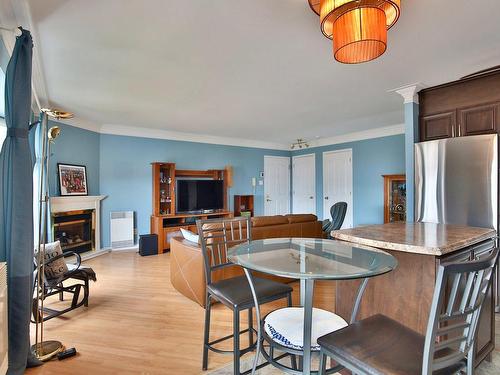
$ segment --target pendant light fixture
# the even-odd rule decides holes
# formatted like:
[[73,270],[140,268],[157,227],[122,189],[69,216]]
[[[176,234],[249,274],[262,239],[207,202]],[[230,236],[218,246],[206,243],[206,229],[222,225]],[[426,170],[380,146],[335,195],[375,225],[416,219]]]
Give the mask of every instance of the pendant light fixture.
[[320,16],[320,24],[322,33],[328,38],[333,40],[333,53],[336,60],[343,63],[353,64],[370,61],[378,57],[384,53],[387,47],[387,30],[397,22],[400,14],[400,0],[308,0],[312,10]]

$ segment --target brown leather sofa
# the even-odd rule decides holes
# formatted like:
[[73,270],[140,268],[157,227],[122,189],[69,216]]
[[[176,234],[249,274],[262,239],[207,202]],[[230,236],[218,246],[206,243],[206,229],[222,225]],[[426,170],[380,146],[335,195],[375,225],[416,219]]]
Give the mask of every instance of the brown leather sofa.
[[[173,286],[182,294],[204,307],[206,300],[206,285],[203,258],[200,245],[186,240],[181,237],[176,237],[171,240],[170,280]],[[252,218],[252,240],[260,239],[290,237],[319,238],[323,237],[322,224],[315,215],[307,214],[296,214],[283,216],[265,216]],[[244,274],[242,269],[237,266],[225,268],[212,275],[212,282]],[[287,282],[293,281],[290,279],[282,279],[269,275],[259,274],[259,276]]]

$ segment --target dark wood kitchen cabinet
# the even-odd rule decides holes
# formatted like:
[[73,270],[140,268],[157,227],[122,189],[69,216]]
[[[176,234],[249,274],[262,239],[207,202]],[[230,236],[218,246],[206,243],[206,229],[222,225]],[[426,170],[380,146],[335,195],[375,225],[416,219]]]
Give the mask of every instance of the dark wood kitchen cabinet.
[[496,134],[500,129],[500,70],[487,73],[426,89],[419,92],[420,132],[420,141],[426,141],[454,137],[485,134]]
[[457,116],[460,125],[459,136],[475,135],[497,133],[499,121],[499,110],[500,104],[497,103],[482,105],[459,109],[457,111]]
[[438,139],[454,137],[455,135],[456,119],[456,115],[454,111],[450,112],[447,112],[425,116],[422,116],[421,121],[421,128],[422,140],[434,140]]

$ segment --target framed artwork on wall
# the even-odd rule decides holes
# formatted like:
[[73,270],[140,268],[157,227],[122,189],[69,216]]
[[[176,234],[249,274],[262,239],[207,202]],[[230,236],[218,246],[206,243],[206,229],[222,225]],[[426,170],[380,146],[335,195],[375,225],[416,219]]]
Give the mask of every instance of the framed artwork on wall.
[[60,196],[84,196],[88,195],[87,179],[85,166],[68,164],[58,163],[58,172],[60,192]]

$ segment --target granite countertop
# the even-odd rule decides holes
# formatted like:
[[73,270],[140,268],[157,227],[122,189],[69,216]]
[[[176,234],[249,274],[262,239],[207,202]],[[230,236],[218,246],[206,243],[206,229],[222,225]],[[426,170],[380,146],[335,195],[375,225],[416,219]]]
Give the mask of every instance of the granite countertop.
[[379,248],[387,250],[393,250],[427,255],[442,256],[492,237],[496,235],[496,231],[493,229],[463,226],[443,224],[425,223],[410,223],[398,222],[378,225],[372,225],[349,229],[340,230],[332,232],[332,236],[337,239]]

